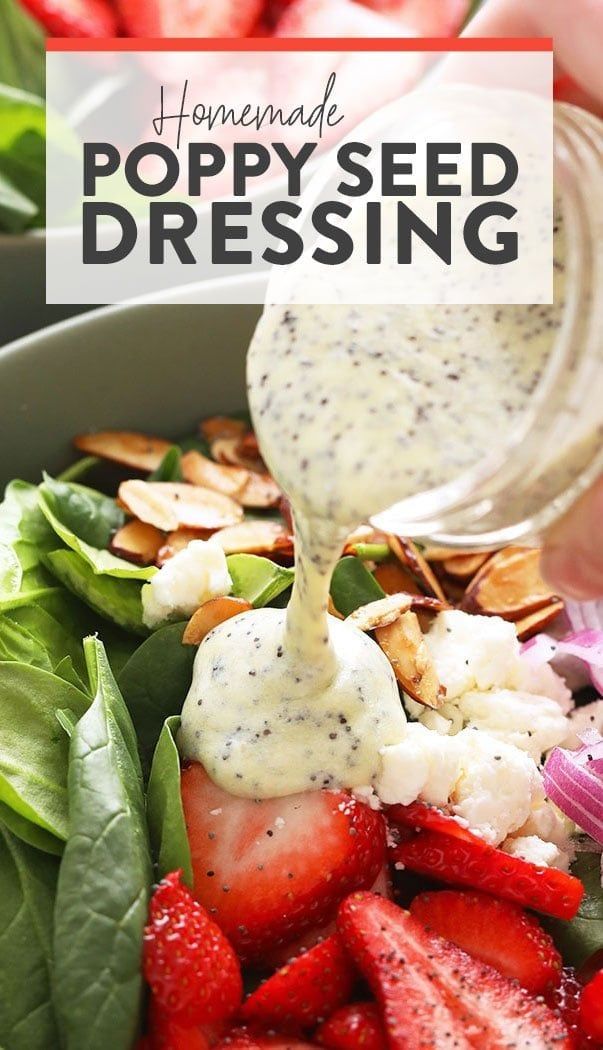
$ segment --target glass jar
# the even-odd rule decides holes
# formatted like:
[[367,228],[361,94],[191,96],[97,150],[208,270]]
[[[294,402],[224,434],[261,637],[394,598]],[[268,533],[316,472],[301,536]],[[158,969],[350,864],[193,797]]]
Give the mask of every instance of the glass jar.
[[372,519],[379,527],[451,546],[497,547],[512,542],[532,543],[603,471],[603,122],[579,108],[566,104],[555,104],[554,125],[555,188],[563,211],[566,228],[566,295],[561,326],[556,333],[546,369],[522,421],[504,447],[487,456],[472,470],[442,487],[409,499]]

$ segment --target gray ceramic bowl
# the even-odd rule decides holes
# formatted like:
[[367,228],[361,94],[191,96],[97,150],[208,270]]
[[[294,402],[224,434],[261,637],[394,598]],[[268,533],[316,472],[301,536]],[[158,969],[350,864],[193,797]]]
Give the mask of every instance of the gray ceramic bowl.
[[0,492],[11,478],[38,479],[42,468],[56,474],[74,458],[69,442],[75,433],[98,428],[130,428],[177,438],[191,431],[204,415],[241,409],[245,404],[245,353],[262,307],[221,304],[232,281],[253,282],[264,288],[264,276],[259,275],[184,289],[178,295],[179,305],[157,305],[157,300],[141,301],[132,305],[96,310],[24,338],[0,350]]

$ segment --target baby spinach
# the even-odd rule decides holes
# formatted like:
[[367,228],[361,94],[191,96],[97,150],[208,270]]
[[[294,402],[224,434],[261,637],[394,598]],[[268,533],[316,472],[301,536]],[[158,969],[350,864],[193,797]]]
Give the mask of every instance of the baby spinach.
[[37,487],[16,479],[7,486],[4,498],[0,506],[0,608],[9,607],[22,593],[42,589],[48,585],[48,577],[41,564],[44,553],[57,544],[51,530],[40,511],[38,506]]
[[179,868],[183,871],[184,880],[191,888],[193,883],[192,861],[180,791],[180,759],[175,740],[180,724],[180,716],[172,716],[164,722],[154,754],[147,791],[147,816],[152,850],[160,877]]
[[45,563],[51,572],[69,591],[88,605],[97,613],[126,630],[143,636],[149,633],[142,617],[141,584],[137,581],[96,574],[86,560],[74,551],[61,549],[52,552],[45,557]]
[[385,560],[390,556],[391,552],[389,546],[385,543],[358,543],[352,546],[356,557],[364,561],[380,562]]
[[118,676],[118,683],[136,729],[143,766],[146,772],[150,767],[151,759],[165,720],[169,715],[179,715],[191,683],[194,660],[197,652],[196,646],[182,645],[182,637],[186,623],[163,626],[139,646]]
[[44,92],[45,45],[43,32],[38,22],[29,15],[17,0],[3,0],[0,10],[0,67],[4,83],[41,96]]
[[59,1045],[58,1036],[51,999],[52,936],[53,912],[58,866],[57,859],[32,848],[14,837],[8,830],[0,825],[0,956],[4,962],[0,970],[0,1044],[8,1050],[48,1050]]
[[356,609],[363,605],[384,597],[385,593],[377,581],[360,559],[352,556],[347,556],[339,560],[335,567],[332,577],[330,591],[336,609],[344,616],[348,616]]
[[89,698],[68,682],[45,670],[23,664],[7,662],[0,664],[0,722],[2,729],[0,740],[0,801],[27,820],[63,840],[67,837],[68,812],[67,799],[67,770],[68,742],[57,721],[55,712],[60,709],[70,709],[78,719],[89,706]]
[[61,855],[64,847],[63,841],[44,829],[33,823],[13,810],[4,803],[0,802],[0,826],[3,825],[19,839],[39,850],[55,855]]
[[[17,209],[10,211],[8,224],[12,230],[28,228],[33,225],[43,225],[45,212],[45,113],[43,99],[3,83],[0,87],[0,173],[5,187],[13,189],[21,197],[25,197],[33,208],[25,209],[19,204]],[[4,209],[9,210],[5,198]]]
[[77,460],[58,475],[56,480],[59,482],[73,482],[77,481],[92,471],[98,464],[102,462],[98,457],[92,456],[87,456]]
[[152,875],[141,774],[133,725],[112,674],[102,645],[96,638],[86,638],[84,648],[95,701],[73,729],[69,750],[69,793],[70,827],[59,876],[55,913],[53,999],[65,1050],[130,1050],[139,1028],[142,995],[141,952]]
[[294,578],[294,570],[290,568],[285,568],[278,565],[266,558],[248,554],[234,554],[227,557],[228,569],[233,582],[232,594],[237,597],[243,598],[250,602],[255,608],[260,608],[269,604],[292,585]]
[[114,500],[95,491],[78,485],[59,482],[46,476],[45,482],[39,488],[39,499],[42,512],[58,537],[85,560],[95,573],[128,579],[149,580],[158,570],[153,566],[142,567],[115,556],[107,548],[114,530],[125,520],[123,513]]
[[89,617],[87,607],[81,606],[76,612],[71,610],[71,596],[64,592],[56,594],[49,601],[53,598],[64,599],[55,605],[56,616],[41,605],[30,604],[6,613],[0,617],[0,641],[2,637],[2,624],[5,619],[27,631],[46,650],[53,671],[65,657],[70,657],[74,668],[81,678],[85,677],[85,667],[82,648],[82,637],[92,629],[88,624]]
[[181,482],[183,479],[181,469],[181,450],[177,445],[173,445],[168,449],[157,468],[148,477],[148,481],[173,482]]
[[548,920],[547,924],[563,956],[565,965],[581,967],[593,953],[603,948],[603,890],[601,886],[601,877],[600,854],[592,852],[579,852],[572,866],[572,873],[582,881],[585,887],[585,894],[576,917],[568,923],[557,920]]
[[26,628],[10,618],[10,614],[0,615],[0,661],[19,662],[42,668],[48,671],[53,671],[54,667],[47,650],[43,643]]

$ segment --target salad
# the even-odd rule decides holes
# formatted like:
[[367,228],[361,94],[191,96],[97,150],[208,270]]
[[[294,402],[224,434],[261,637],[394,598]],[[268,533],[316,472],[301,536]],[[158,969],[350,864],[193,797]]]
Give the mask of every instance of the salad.
[[206,418],[197,433],[179,442],[120,430],[76,436],[80,456],[60,477],[9,483],[0,510],[0,883],[0,1045],[7,1050],[131,1048],[182,1050],[321,1046],[335,1050],[423,1047],[592,1048],[603,1045],[603,893],[600,882],[603,833],[603,610],[600,604],[564,605],[538,574],[538,551],[515,546],[492,552],[426,546],[364,525],[348,536],[330,583],[330,615],[351,624],[390,660],[409,721],[400,743],[383,748],[380,775],[352,793],[339,784],[261,801],[225,792],[187,755],[179,725],[183,706],[203,703],[194,686],[195,657],[217,627],[262,607],[284,608],[294,580],[294,539],[289,504],[266,469],[247,416]]

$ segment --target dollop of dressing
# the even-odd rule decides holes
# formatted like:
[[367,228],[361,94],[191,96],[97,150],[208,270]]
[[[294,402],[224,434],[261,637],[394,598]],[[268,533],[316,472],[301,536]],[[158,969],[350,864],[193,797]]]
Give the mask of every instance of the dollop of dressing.
[[179,744],[184,756],[201,761],[218,785],[241,796],[270,797],[326,786],[354,787],[372,783],[379,770],[379,749],[403,738],[405,719],[392,669],[378,646],[354,627],[327,615],[330,578],[348,532],[357,525],[395,502],[447,483],[477,464],[486,451],[504,443],[526,409],[544,371],[563,307],[563,235],[560,215],[555,226],[555,304],[551,306],[342,307],[328,306],[266,307],[248,353],[248,398],[260,447],[271,472],[292,502],[296,534],[296,577],[288,610],[265,609],[244,613],[211,631],[196,656],[193,681],[183,709]]

